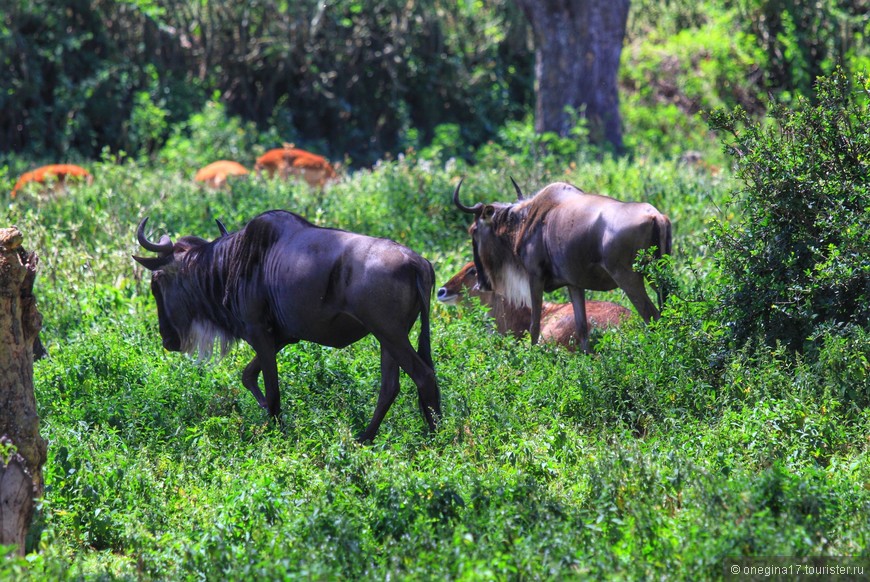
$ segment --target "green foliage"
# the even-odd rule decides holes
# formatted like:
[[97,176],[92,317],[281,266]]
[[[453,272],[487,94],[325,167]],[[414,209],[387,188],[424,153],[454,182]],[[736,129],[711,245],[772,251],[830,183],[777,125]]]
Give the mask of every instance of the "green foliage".
[[[246,129],[244,141],[272,148],[285,140],[361,167],[412,148],[430,156],[473,158],[473,151],[495,140],[511,151],[519,144],[545,164],[548,157],[588,148],[586,127],[570,137],[541,136],[533,140],[515,134],[531,132],[530,114],[534,97],[532,36],[524,16],[512,1],[448,3],[442,0],[359,2],[355,0],[282,2],[259,0],[236,5],[173,0],[73,2],[8,0],[0,25],[0,150],[44,158],[95,157],[105,149],[163,163],[198,124],[217,101]],[[862,71],[870,61],[866,9],[856,1],[799,2],[780,0],[742,0],[725,3],[675,1],[665,3],[646,1],[632,3],[620,79],[624,135],[628,151],[645,156],[677,157],[687,149],[709,154],[711,140],[697,111],[739,105],[754,115],[764,112],[760,94],[773,93],[783,102],[812,94],[812,82],[839,64],[849,71]],[[164,155],[156,155],[169,138],[172,142]]]
[[739,345],[759,339],[772,346],[781,341],[792,350],[812,350],[811,338],[825,325],[856,325],[866,329],[870,322],[870,197],[867,160],[870,155],[870,123],[867,97],[856,91],[841,71],[818,82],[815,106],[801,99],[795,108],[773,107],[771,125],[753,122],[739,109],[731,113],[718,112],[711,117],[713,127],[720,131],[737,163],[737,174],[746,185],[735,200],[743,214],[741,222],[715,224],[717,260],[725,276],[723,298],[729,324]]
[[154,153],[164,141],[168,132],[167,121],[169,112],[155,102],[150,94],[144,90],[135,94],[134,99],[134,104],[131,114],[128,132],[132,151],[139,152],[142,157]]
[[[818,329],[819,359],[793,358],[785,348],[729,351],[715,272],[705,231],[734,185],[729,176],[658,158],[597,159],[581,150],[534,161],[503,148],[473,165],[434,149],[352,173],[320,193],[302,184],[250,177],[221,192],[204,191],[189,180],[197,145],[215,137],[213,155],[253,148],[244,125],[212,105],[156,170],[134,160],[103,159],[88,164],[96,179],[55,198],[26,193],[3,206],[3,222],[18,224],[41,264],[35,290],[46,323],[42,335],[51,356],[35,364],[35,383],[43,434],[50,441],[45,495],[29,556],[0,562],[0,576],[30,579],[467,578],[717,578],[726,555],[856,555],[866,551],[870,512],[867,396],[870,337],[861,327]],[[154,234],[217,236],[214,217],[235,229],[268,207],[298,210],[317,222],[402,241],[432,260],[440,283],[470,258],[466,216],[453,208],[450,194],[460,175],[476,200],[512,200],[509,172],[530,192],[543,183],[550,168],[588,190],[650,202],[667,212],[675,224],[674,256],[645,266],[672,286],[660,320],[646,327],[635,317],[616,330],[595,330],[592,356],[496,335],[482,308],[432,307],[433,350],[445,414],[437,434],[426,433],[412,383],[402,375],[402,389],[373,446],[361,447],[352,438],[367,423],[377,397],[380,359],[377,342],[370,338],[339,351],[306,343],[285,348],[278,357],[284,410],[280,427],[270,420],[240,383],[240,373],[253,352],[241,344],[221,361],[202,361],[162,351],[148,276],[134,261],[136,223],[146,215]],[[12,187],[13,173],[0,171],[0,188]],[[625,303],[621,292],[593,296]],[[456,134],[451,129],[437,146],[448,147]]]
[[865,40],[868,32],[867,5],[859,0],[740,0],[734,3],[738,12],[737,22],[756,39],[759,47],[766,55],[766,65],[762,69],[765,85],[775,93],[780,102],[788,102],[799,96],[812,99],[816,78],[833,75],[837,67],[845,68],[850,74],[865,73],[870,50]]
[[435,128],[448,123],[461,129],[463,143],[479,144],[506,120],[522,116],[532,96],[532,52],[528,46],[528,28],[518,9],[507,0],[484,4],[427,0],[408,4],[397,0],[277,3],[261,0],[241,4],[201,3],[182,0],[71,2],[10,0],[0,23],[0,56],[4,73],[0,82],[0,150],[59,156],[73,149],[83,156],[95,156],[104,148],[149,157],[163,145],[174,125],[201,111],[209,95],[219,94],[231,115],[257,123],[258,130],[282,136],[273,145],[292,140],[335,158],[349,157],[357,165],[370,165],[386,153],[433,140]]
[[158,160],[163,167],[189,172],[194,172],[198,169],[212,162],[223,159],[236,161],[252,170],[257,157],[271,147],[280,147],[283,139],[272,132],[261,134],[252,122],[244,122],[240,118],[228,115],[223,104],[219,100],[219,95],[215,94],[212,99],[203,106],[202,110],[192,115],[184,122],[174,126],[169,137],[157,156]]
[[177,60],[169,42],[156,49],[151,42],[160,34],[152,19],[159,13],[147,9],[149,5],[109,0],[96,2],[44,0],[30,1],[11,0],[4,4],[3,25],[0,29],[0,52],[4,74],[0,86],[0,145],[1,151],[23,151],[48,157],[67,156],[70,149],[89,157],[96,156],[106,145],[116,151],[151,151],[166,138],[166,124],[187,116],[193,103],[203,100],[194,78],[181,83],[176,72],[165,67],[167,61]]
[[756,46],[754,38],[736,29],[733,14],[711,6],[695,26],[670,31],[667,27],[648,31],[644,37],[626,47],[625,64],[621,69],[620,82],[627,89],[623,98],[626,144],[630,149],[676,157],[686,150],[706,151],[709,140],[706,127],[697,113],[719,107],[731,108],[738,105],[755,114],[763,110],[761,98],[763,91],[754,75],[747,75],[746,71],[764,67],[764,53]]

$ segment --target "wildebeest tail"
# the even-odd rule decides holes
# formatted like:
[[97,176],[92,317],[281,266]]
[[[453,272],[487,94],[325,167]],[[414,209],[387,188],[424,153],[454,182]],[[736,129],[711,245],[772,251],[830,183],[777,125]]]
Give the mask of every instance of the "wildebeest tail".
[[[655,222],[653,230],[652,245],[656,247],[655,255],[656,259],[660,259],[665,255],[670,255],[672,252],[672,228],[670,220],[664,215],[660,214],[655,217]],[[662,309],[668,293],[667,285],[667,281],[663,280],[656,285],[656,291],[659,311]]]
[[655,220],[654,239],[653,243],[657,248],[656,258],[662,258],[662,256],[671,254],[672,250],[672,228],[670,220],[665,215],[658,215]]
[[418,342],[418,354],[425,363],[434,369],[434,364],[431,353],[430,311],[431,299],[434,289],[435,274],[434,269],[429,261],[424,260],[426,271],[417,273],[416,282],[418,294],[421,304],[421,312],[420,319],[421,325]]

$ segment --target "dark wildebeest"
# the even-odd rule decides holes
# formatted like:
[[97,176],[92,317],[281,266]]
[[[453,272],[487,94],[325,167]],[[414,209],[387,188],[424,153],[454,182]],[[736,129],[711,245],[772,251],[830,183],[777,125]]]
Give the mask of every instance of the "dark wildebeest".
[[[393,241],[315,226],[294,213],[274,210],[257,216],[238,232],[230,233],[218,222],[222,236],[211,242],[195,236],[184,236],[174,243],[165,234],[157,244],[148,240],[144,231],[147,218],[139,224],[137,237],[141,246],[159,255],[151,258],[133,257],[153,273],[151,287],[157,306],[160,333],[166,350],[210,353],[217,338],[225,352],[231,343],[241,338],[253,347],[256,355],[243,372],[242,381],[261,405],[277,418],[280,408],[276,355],[285,345],[304,340],[333,347],[344,347],[372,333],[381,344],[381,388],[372,420],[358,438],[363,441],[372,440],[399,390],[399,367],[416,383],[420,408],[431,430],[440,416],[440,396],[431,355],[429,317],[434,271],[429,261]],[[418,348],[415,352],[407,335],[418,318],[421,322]],[[258,387],[259,371],[263,371],[265,397]]]
[[576,330],[583,350],[588,352],[588,328],[585,305],[585,289],[606,291],[620,287],[645,321],[659,317],[659,312],[647,295],[643,276],[632,268],[639,251],[656,247],[656,257],[671,251],[671,225],[669,219],[647,203],[622,202],[606,196],[585,193],[570,184],[558,182],[548,185],[531,198],[524,199],[518,186],[514,183],[519,199],[516,203],[478,203],[471,207],[464,206],[459,199],[461,180],[453,194],[454,203],[460,210],[475,215],[470,230],[480,289],[496,291],[513,304],[529,306],[531,310],[530,332],[532,344],[539,340],[543,298],[543,293],[567,286],[574,310]]
[[[497,331],[519,338],[529,330],[531,322],[531,310],[528,306],[513,305],[502,296],[490,291],[481,291],[477,283],[477,270],[473,262],[469,262],[437,291],[436,297],[441,302],[448,305],[456,305],[463,301],[465,297],[478,297],[481,304],[490,308],[489,315],[495,319]],[[572,349],[578,344],[573,307],[570,303],[553,303],[544,301],[542,305],[541,327],[540,336],[542,341],[556,343]],[[631,313],[628,309],[615,303],[602,301],[586,301],[586,313],[589,327],[610,328],[619,326]]]

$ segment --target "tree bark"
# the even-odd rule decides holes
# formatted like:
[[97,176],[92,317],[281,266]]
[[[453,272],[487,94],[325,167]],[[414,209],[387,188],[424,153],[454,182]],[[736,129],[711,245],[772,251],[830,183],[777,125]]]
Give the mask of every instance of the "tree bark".
[[32,292],[38,259],[34,253],[29,253],[21,247],[22,236],[16,227],[0,229],[0,545],[15,545],[18,553],[24,556],[26,535],[34,513],[35,501],[43,492],[42,468],[46,459],[47,443],[39,434],[39,424],[33,387],[33,348],[42,322]]
[[601,144],[610,143],[617,153],[623,150],[622,133],[617,83],[620,58],[627,20],[629,0],[516,0],[533,28],[536,50],[536,93],[535,128],[537,133],[554,132],[567,137],[575,121],[565,107],[573,108],[587,119],[591,142]]

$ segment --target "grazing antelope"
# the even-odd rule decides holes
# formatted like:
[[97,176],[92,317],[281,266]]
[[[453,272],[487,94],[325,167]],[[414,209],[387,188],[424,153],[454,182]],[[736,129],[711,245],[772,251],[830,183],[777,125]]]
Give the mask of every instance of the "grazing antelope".
[[271,177],[277,176],[283,179],[288,179],[292,176],[298,176],[304,179],[310,186],[322,188],[329,181],[335,179],[337,175],[333,166],[323,157],[304,150],[292,147],[292,144],[285,144],[283,148],[277,148],[268,151],[257,159],[255,170],[259,173],[265,172]]
[[64,190],[68,181],[83,180],[90,184],[92,183],[93,177],[89,172],[80,166],[69,164],[54,164],[40,167],[35,169],[20,176],[11,192],[11,197],[15,198],[20,190],[28,183],[35,183],[52,186],[53,190],[57,192]]
[[249,174],[249,170],[237,162],[228,160],[220,160],[209,164],[197,171],[194,180],[214,189],[218,189],[226,186],[229,176],[241,176]]
[[[513,305],[502,296],[490,291],[481,291],[477,284],[477,272],[473,262],[469,262],[437,291],[437,299],[447,305],[457,305],[464,302],[465,296],[478,297],[481,304],[490,308],[489,315],[495,319],[497,330],[504,335],[510,334],[518,338],[528,331],[531,321],[531,311],[529,307]],[[573,306],[569,303],[557,303],[543,302],[541,321],[541,341],[555,343],[574,349],[579,342],[576,331]],[[619,327],[631,314],[630,310],[613,302],[595,301],[586,301],[586,314],[589,327],[608,328]]]

